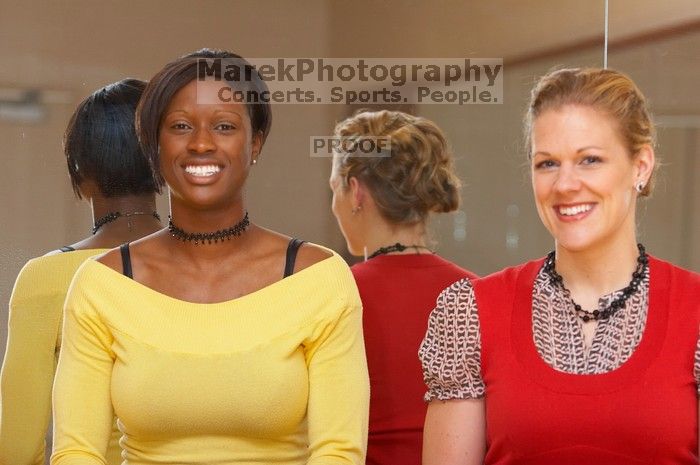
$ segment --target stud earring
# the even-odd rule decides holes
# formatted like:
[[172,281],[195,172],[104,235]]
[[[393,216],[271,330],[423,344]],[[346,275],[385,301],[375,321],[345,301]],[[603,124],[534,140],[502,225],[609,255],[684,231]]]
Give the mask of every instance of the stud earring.
[[252,165],[256,165],[257,163],[257,159],[253,159],[252,161]]
[[351,209],[351,213],[354,215],[358,213],[362,209],[361,205],[358,205],[358,206]]
[[639,181],[635,186],[637,193],[641,193],[645,186],[645,185],[643,181]]

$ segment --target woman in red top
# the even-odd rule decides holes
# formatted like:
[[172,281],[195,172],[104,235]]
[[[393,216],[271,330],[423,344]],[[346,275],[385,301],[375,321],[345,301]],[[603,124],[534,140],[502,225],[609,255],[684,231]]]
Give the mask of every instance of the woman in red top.
[[651,193],[655,168],[653,128],[644,96],[628,77],[616,71],[597,69],[562,69],[543,76],[533,90],[526,122],[535,203],[541,220],[555,240],[555,250],[545,258],[474,281],[456,283],[440,295],[420,351],[430,402],[425,426],[424,465],[509,464],[685,464],[698,463],[698,328],[700,324],[700,276],[649,256],[635,235],[635,208],[637,199]]
[[[429,248],[426,225],[430,212],[451,212],[458,208],[460,183],[455,174],[453,158],[442,131],[431,121],[397,111],[360,112],[335,126],[335,135],[341,139],[346,150],[335,155],[330,183],[333,193],[333,210],[352,255],[365,256],[365,262],[351,267],[363,302],[363,324],[371,387],[367,465],[420,465],[422,433],[426,407],[422,399],[424,387],[421,381],[421,367],[416,355],[427,326],[428,315],[439,292],[446,286],[460,279],[474,275],[434,254]],[[390,151],[372,157],[356,153],[361,147],[380,146],[384,143],[390,144]],[[361,143],[378,137],[385,138],[374,145]]]

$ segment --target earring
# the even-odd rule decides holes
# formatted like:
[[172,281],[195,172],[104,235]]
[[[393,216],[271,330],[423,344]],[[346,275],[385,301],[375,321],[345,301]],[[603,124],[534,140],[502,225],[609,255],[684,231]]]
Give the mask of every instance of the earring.
[[253,159],[252,161],[252,165],[256,165],[257,163],[257,159]]
[[635,186],[637,193],[641,193],[645,186],[645,185],[643,181],[639,181]]
[[352,208],[351,213],[354,215],[358,213],[362,209],[361,205],[357,205],[359,206]]

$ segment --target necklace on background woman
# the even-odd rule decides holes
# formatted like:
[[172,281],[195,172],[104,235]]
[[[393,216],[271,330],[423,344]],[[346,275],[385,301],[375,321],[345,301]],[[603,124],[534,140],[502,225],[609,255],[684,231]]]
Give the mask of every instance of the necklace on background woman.
[[374,252],[366,258],[368,260],[376,257],[380,255],[388,254],[394,252],[402,252],[409,248],[415,249],[416,253],[420,253],[418,249],[423,249],[433,253],[429,248],[421,245],[405,245],[398,242],[393,245],[381,247]]
[[562,288],[565,295],[572,303],[577,316],[584,322],[603,320],[612,316],[625,306],[628,299],[637,292],[648,269],[648,258],[643,244],[637,244],[639,255],[637,259],[637,265],[629,284],[623,289],[621,294],[602,310],[589,311],[585,310],[571,298],[570,291],[563,285],[563,278],[559,275],[555,269],[555,252],[553,251],[548,254],[544,262],[543,271],[547,274],[552,285]]
[[[98,230],[106,224],[113,222],[119,218],[124,217],[129,218],[133,216],[146,215],[150,215],[159,221],[161,220],[160,216],[156,211],[150,212],[143,212],[139,211],[123,213],[118,211],[113,211],[115,212],[110,212],[103,216],[95,220],[92,230],[92,235],[96,234]],[[129,219],[129,229],[131,229],[131,223]]]

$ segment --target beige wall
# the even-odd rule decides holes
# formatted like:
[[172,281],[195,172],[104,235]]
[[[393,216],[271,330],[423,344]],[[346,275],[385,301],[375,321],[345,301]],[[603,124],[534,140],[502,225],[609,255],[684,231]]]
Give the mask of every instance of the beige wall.
[[[234,1],[115,1],[15,2],[0,0],[0,88],[35,88],[52,91],[47,120],[37,126],[0,121],[0,138],[3,142],[0,221],[0,304],[5,308],[15,275],[26,259],[85,236],[90,229],[89,209],[73,200],[60,148],[61,133],[76,103],[95,88],[126,76],[147,78],[174,56],[205,46],[231,49],[249,57],[496,57],[517,58],[603,35],[603,2],[498,0],[494,1],[354,1],[311,0],[299,2],[260,0]],[[552,243],[533,210],[528,178],[521,161],[520,118],[532,80],[555,64],[602,65],[601,50],[593,48],[505,69],[505,105],[492,106],[420,106],[418,112],[437,121],[446,131],[458,156],[459,171],[465,182],[463,209],[467,234],[464,241],[454,239],[455,216],[444,216],[434,223],[434,234],[443,255],[482,274],[546,252]],[[309,135],[327,134],[347,109],[339,106],[307,105],[276,105],[273,128],[260,164],[256,166],[249,188],[250,210],[257,223],[342,250],[345,245],[329,212],[328,160],[309,157]],[[646,205],[641,233],[654,253],[700,270],[700,232],[699,197],[700,162],[695,161],[700,144],[697,127],[668,127],[659,131],[666,172],[659,194]],[[698,33],[610,53],[610,65],[629,71],[651,97],[654,108],[664,115],[700,115],[700,94],[694,90],[699,70],[692,50],[700,48]],[[611,2],[611,38],[621,38],[700,17],[696,0],[616,0]],[[5,311],[0,318],[0,347],[4,347]],[[506,248],[507,235],[518,238],[517,248]],[[168,205],[161,199],[162,214]]]
[[[482,275],[542,254],[552,248],[552,240],[539,221],[533,204],[528,171],[525,167],[521,143],[522,119],[530,88],[536,77],[556,66],[603,66],[602,44],[508,67],[507,63],[544,52],[565,48],[604,35],[604,2],[502,0],[497,2],[465,2],[456,0],[436,2],[333,2],[333,30],[349,29],[350,40],[346,34],[332,34],[333,51],[337,56],[408,57],[505,57],[504,105],[485,106],[422,105],[417,112],[434,120],[445,130],[457,156],[459,172],[464,182],[463,204],[459,215],[444,215],[433,222],[433,230],[440,253]],[[694,91],[700,70],[695,51],[700,45],[700,31],[625,47],[615,47],[613,43],[700,19],[696,0],[682,0],[665,3],[649,0],[616,0],[610,2],[609,19],[611,45],[609,65],[627,72],[636,80],[651,102],[653,111],[660,117],[671,115],[700,115],[700,93]],[[690,163],[699,150],[687,141],[689,129],[661,128],[659,132],[659,152],[665,162],[657,192],[653,198],[640,204],[639,234],[654,254],[695,269],[700,269],[700,248],[692,238],[697,237],[698,189],[693,187],[700,174],[700,165]],[[454,230],[466,216],[466,235],[463,240],[455,240]]]

